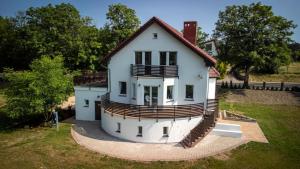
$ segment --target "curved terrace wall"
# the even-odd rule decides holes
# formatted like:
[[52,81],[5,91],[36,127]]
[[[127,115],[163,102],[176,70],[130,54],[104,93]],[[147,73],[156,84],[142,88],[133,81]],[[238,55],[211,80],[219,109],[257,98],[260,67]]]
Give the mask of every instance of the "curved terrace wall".
[[[111,117],[111,113],[103,109],[101,114],[102,118],[101,123],[102,128],[108,133],[114,136],[119,138],[136,142],[153,143],[171,143],[180,142],[190,131],[192,129],[201,121],[203,115],[190,118],[189,117],[183,118],[179,118],[173,119],[157,119],[159,120],[154,119],[142,118],[139,122],[138,118],[129,117],[127,116],[124,120],[123,116],[115,114]],[[163,137],[163,127],[168,127],[169,131],[168,132],[168,137]],[[142,137],[137,136],[138,134],[138,126],[142,126],[143,130],[143,134]],[[118,123],[122,124],[120,132],[116,132],[118,128]]]

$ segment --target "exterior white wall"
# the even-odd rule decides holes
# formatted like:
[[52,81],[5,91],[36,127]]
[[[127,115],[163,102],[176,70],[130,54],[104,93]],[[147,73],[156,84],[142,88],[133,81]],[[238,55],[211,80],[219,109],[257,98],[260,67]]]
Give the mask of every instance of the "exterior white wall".
[[[110,59],[108,66],[110,74],[110,81],[109,83],[111,88],[110,95],[111,100],[122,103],[133,103],[131,93],[131,86],[133,79],[130,74],[130,65],[135,63],[135,51],[152,51],[152,65],[159,65],[159,51],[177,51],[177,64],[179,68],[179,79],[175,78],[172,80],[178,85],[174,86],[174,95],[176,92],[176,101],[172,102],[166,102],[166,83],[172,83],[166,79],[164,80],[168,82],[162,82],[162,78],[154,78],[138,77],[137,90],[137,95],[141,101],[137,100],[136,104],[143,104],[143,91],[138,89],[143,89],[143,84],[160,84],[162,89],[159,89],[160,95],[165,98],[159,98],[159,104],[190,104],[203,102],[207,99],[208,79],[208,68],[205,64],[204,59],[195,53],[155,23],[118,52]],[[194,101],[187,101],[185,98],[185,85],[189,84],[194,85]],[[127,81],[127,96],[119,96],[119,81]],[[153,33],[157,33],[158,37],[157,39],[153,39]],[[138,87],[139,82],[142,86]]]
[[209,84],[208,95],[208,99],[215,99],[216,85],[216,78],[209,78]]
[[[75,91],[75,102],[76,120],[80,120],[93,121],[95,120],[95,101],[100,101],[102,95],[103,95],[107,92],[107,88],[99,87],[90,87],[80,86],[76,86],[74,87]],[[89,106],[87,107],[85,107],[85,101],[86,99],[89,100]]]
[[[141,121],[136,118],[129,118],[123,119],[123,117],[114,114],[112,117],[110,113],[104,113],[105,110],[102,109],[102,119],[101,124],[103,129],[108,133],[114,136],[122,139],[129,140],[136,142],[153,143],[169,143],[180,142],[190,131],[192,129],[202,120],[202,116],[191,118],[189,121],[189,118],[185,118],[177,119],[174,122],[173,119],[159,119],[157,123],[155,119],[141,119]],[[169,131],[169,137],[163,137],[163,127],[168,127]],[[137,137],[138,131],[138,126],[142,126],[143,130],[143,137]],[[116,132],[117,130],[117,123],[121,123],[121,128],[120,133]]]

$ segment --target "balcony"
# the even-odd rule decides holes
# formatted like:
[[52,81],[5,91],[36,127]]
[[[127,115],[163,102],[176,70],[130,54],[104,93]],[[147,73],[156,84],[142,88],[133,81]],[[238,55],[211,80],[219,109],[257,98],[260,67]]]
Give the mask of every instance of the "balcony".
[[111,113],[112,116],[115,115],[123,116],[124,120],[127,117],[135,118],[142,119],[140,118],[161,119],[168,119],[185,118],[189,118],[199,116],[204,114],[204,105],[205,104],[201,103],[182,105],[160,105],[150,106],[142,105],[126,104],[122,103],[114,102],[109,99],[109,94],[106,94],[102,96],[101,101],[101,107],[103,107],[106,112]]
[[157,77],[178,77],[178,66],[176,65],[131,65],[131,76],[140,76]]
[[106,72],[94,72],[85,71],[81,72],[81,75],[77,76],[75,76],[73,80],[75,86],[76,85],[84,85],[95,84],[99,86],[106,86],[107,84],[107,77]]

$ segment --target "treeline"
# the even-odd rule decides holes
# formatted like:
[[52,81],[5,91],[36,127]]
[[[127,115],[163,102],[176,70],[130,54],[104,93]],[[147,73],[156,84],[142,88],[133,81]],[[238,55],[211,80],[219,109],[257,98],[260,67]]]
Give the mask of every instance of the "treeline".
[[101,69],[100,60],[121,41],[125,39],[137,29],[140,23],[139,18],[135,15],[135,11],[121,4],[110,5],[106,16],[107,20],[103,27],[97,28],[93,23],[92,19],[88,17],[82,17],[77,9],[73,5],[64,3],[57,5],[49,5],[42,7],[32,7],[23,12],[19,12],[15,17],[0,17],[0,73],[7,67],[17,70],[28,70],[30,64],[33,60],[45,55],[52,57],[61,55],[64,60],[64,66],[70,70],[94,69]]

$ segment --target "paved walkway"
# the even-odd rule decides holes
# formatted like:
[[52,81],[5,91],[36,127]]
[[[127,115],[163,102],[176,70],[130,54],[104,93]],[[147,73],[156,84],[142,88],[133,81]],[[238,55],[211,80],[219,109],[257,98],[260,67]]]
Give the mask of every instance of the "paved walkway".
[[92,122],[74,121],[77,123],[71,128],[71,133],[75,141],[79,144],[89,149],[100,153],[119,158],[138,161],[167,161],[190,160],[197,159],[218,154],[232,149],[237,147],[242,144],[246,143],[251,140],[251,134],[247,134],[247,131],[243,131],[246,137],[238,138],[226,137],[214,135],[210,133],[193,148],[185,149],[179,144],[153,144],[137,143],[126,141],[121,140],[117,138],[111,136],[104,132],[100,127],[100,122]]

